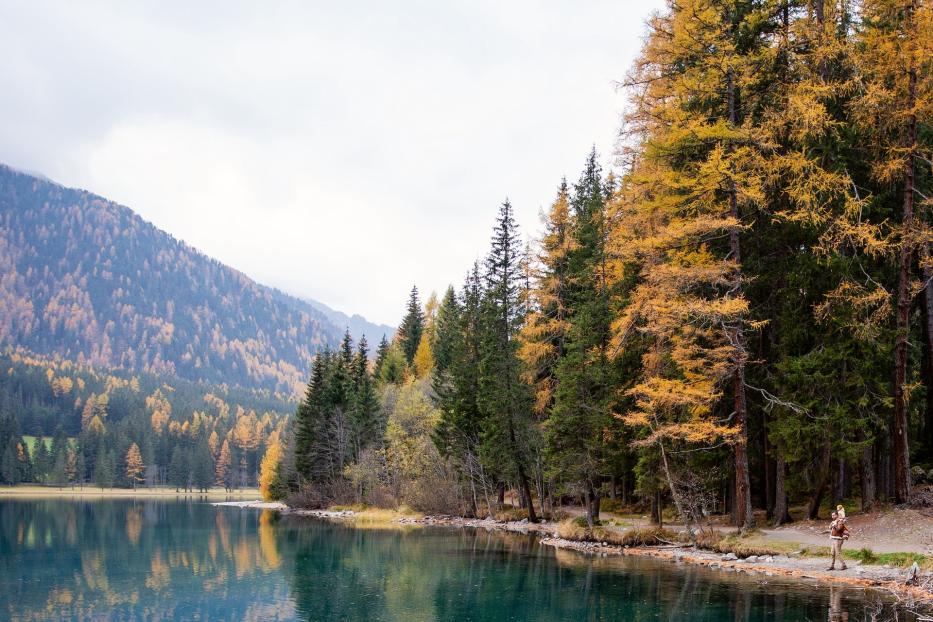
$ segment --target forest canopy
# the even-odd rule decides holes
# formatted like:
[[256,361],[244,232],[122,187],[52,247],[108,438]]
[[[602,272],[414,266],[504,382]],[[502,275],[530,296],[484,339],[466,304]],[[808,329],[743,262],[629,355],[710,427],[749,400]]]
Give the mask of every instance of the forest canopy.
[[470,268],[462,284],[423,304],[412,289],[398,336],[380,344],[375,368],[364,370],[349,346],[320,355],[277,471],[281,493],[300,503],[320,504],[343,499],[444,510],[469,515],[496,513],[510,499],[533,521],[566,501],[581,500],[592,524],[605,501],[648,505],[656,519],[666,502],[688,523],[725,511],[740,528],[756,524],[756,509],[778,524],[790,519],[790,504],[803,505],[812,518],[828,500],[858,499],[864,509],[878,502],[910,502],[913,486],[933,478],[933,269],[929,220],[933,183],[933,9],[926,0],[805,1],[785,0],[678,0],[651,17],[641,54],[622,83],[629,99],[620,134],[616,173],[604,173],[594,149],[577,181],[559,183],[539,237],[526,246],[507,200],[501,205],[485,261]]

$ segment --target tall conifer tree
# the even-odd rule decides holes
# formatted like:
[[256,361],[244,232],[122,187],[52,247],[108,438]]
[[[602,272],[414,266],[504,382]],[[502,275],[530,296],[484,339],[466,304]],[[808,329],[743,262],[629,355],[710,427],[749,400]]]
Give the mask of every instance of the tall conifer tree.
[[518,343],[516,336],[525,316],[519,301],[519,285],[521,281],[521,244],[511,204],[507,200],[502,204],[493,233],[490,250],[485,263],[485,295],[483,303],[483,336],[480,366],[480,407],[488,423],[485,433],[484,444],[487,459],[510,470],[516,480],[531,522],[536,520],[529,482],[525,441],[530,418],[531,396],[521,377],[521,364],[517,354]]
[[411,365],[420,343],[425,322],[424,313],[421,307],[417,286],[413,286],[411,290],[407,307],[406,314],[399,328],[398,335],[399,342],[408,364]]

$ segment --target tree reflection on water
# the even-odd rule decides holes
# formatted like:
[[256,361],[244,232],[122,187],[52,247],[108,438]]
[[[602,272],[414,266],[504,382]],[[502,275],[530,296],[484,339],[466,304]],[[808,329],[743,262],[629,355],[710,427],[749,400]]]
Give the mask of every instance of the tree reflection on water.
[[164,500],[35,500],[0,501],[0,618],[15,620],[77,619],[328,620],[486,620],[597,621],[601,620],[756,621],[872,619],[866,609],[871,604],[861,591],[795,584],[770,578],[635,558],[595,558],[541,546],[530,537],[473,530],[413,529],[360,529],[257,511]]

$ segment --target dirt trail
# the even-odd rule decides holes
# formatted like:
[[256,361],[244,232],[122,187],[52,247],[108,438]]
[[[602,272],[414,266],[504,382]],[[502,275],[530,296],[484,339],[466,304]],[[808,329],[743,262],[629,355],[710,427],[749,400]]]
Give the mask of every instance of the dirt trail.
[[[933,514],[908,508],[889,508],[862,514],[851,515],[846,519],[852,535],[844,547],[851,549],[869,548],[876,553],[910,552],[933,556]],[[758,530],[759,542],[794,543],[806,546],[829,546],[829,520],[802,520],[776,528],[764,527]],[[618,519],[633,526],[646,527],[651,524],[647,517],[622,516]],[[735,533],[736,527],[713,521],[710,527],[724,534]],[[664,525],[674,530],[683,529],[682,523],[672,522]],[[604,513],[600,516],[604,520],[617,518],[611,514]]]
[[[851,516],[847,520],[851,533],[850,539],[845,546],[851,549],[869,548],[877,553],[910,552],[933,555],[933,518],[914,509],[898,509],[872,512]],[[811,545],[828,545],[828,536],[824,533],[828,528],[828,521],[806,521],[772,529],[762,529],[762,533],[766,538],[778,541],[788,541]]]

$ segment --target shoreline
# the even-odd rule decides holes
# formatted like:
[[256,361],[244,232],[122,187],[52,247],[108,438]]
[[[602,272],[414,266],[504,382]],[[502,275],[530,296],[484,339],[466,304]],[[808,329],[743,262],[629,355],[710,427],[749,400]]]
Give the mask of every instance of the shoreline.
[[[558,537],[556,523],[530,523],[526,520],[516,521],[500,521],[492,518],[474,519],[451,516],[396,516],[385,522],[393,525],[431,527],[470,528],[538,536],[539,545],[576,551],[585,555],[650,557],[675,563],[687,563],[718,570],[820,582],[885,592],[909,606],[933,607],[933,574],[920,572],[919,579],[927,588],[906,584],[907,569],[864,564],[850,560],[847,570],[828,571],[829,558],[786,555],[749,556],[743,559],[731,554],[725,555],[686,544],[629,547],[602,542],[570,540]],[[284,514],[351,524],[366,519],[366,513],[352,510],[309,510],[290,508],[281,502],[220,502],[212,505],[274,510]]]
[[56,487],[52,486],[6,486],[0,487],[0,500],[5,498],[70,497],[96,497],[127,498],[131,497],[144,498],[164,498],[168,497],[185,498],[235,499],[257,499],[260,494],[258,489],[239,489],[228,491],[222,488],[210,488],[207,492],[193,491],[176,491],[173,487],[134,488],[100,488],[90,484],[83,487],[75,486]]

